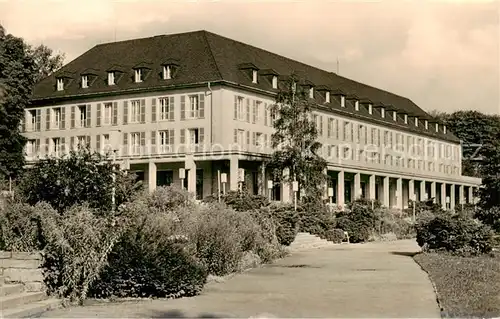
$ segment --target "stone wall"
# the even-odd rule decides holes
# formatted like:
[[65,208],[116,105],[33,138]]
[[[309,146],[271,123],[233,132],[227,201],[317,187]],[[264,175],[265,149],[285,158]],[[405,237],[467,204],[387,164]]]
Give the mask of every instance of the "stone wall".
[[4,282],[11,282],[22,283],[25,285],[26,291],[40,291],[44,290],[42,269],[40,268],[42,260],[42,257],[40,253],[13,252],[5,251],[0,251],[0,277],[3,277]]

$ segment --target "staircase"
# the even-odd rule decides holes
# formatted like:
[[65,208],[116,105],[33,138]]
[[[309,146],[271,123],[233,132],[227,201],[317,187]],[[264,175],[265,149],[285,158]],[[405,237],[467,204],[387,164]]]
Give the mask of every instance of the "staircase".
[[295,239],[289,247],[289,251],[293,253],[294,252],[298,252],[310,250],[319,248],[330,247],[337,245],[332,242],[325,240],[327,239],[322,239],[318,236],[309,233],[303,232],[299,232]]
[[15,283],[6,281],[4,277],[0,275],[0,318],[19,318],[34,317],[48,310],[56,308],[61,306],[61,301],[57,299],[52,299],[48,297],[46,293],[42,291],[34,292],[27,291],[25,285],[21,283]]

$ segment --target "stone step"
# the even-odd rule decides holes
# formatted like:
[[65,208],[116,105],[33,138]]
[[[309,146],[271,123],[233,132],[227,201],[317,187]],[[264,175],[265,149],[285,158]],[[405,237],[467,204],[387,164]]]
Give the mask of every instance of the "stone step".
[[26,304],[38,302],[47,299],[47,296],[45,292],[25,292],[23,293],[17,294],[0,297],[0,308],[3,312],[6,309],[10,309],[21,306]]
[[24,285],[22,284],[5,284],[2,286],[0,286],[0,297],[11,295],[18,294],[22,293],[24,290]]
[[58,299],[48,299],[28,304],[21,305],[18,307],[5,310],[0,313],[0,317],[7,318],[33,318],[37,317],[41,314],[49,310],[60,308],[62,305],[62,301]]

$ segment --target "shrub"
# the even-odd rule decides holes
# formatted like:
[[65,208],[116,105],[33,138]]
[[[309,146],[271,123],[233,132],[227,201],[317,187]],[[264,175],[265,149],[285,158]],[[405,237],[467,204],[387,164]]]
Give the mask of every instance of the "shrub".
[[490,226],[492,229],[498,233],[500,233],[500,207],[492,207],[494,208],[486,209],[477,209],[474,216],[485,224]]
[[[268,198],[264,196],[260,195],[253,195],[246,191],[231,191],[221,196],[221,202],[224,203],[233,209],[240,212],[260,209],[262,207],[266,207],[270,205]],[[204,199],[204,202],[211,203],[219,201],[217,195],[213,195]]]
[[326,239],[334,243],[342,243],[342,242],[345,238],[344,230],[337,228],[333,229],[331,229],[326,231]]
[[76,206],[56,218],[44,220],[44,236],[47,242],[43,252],[43,269],[45,280],[49,293],[54,293],[61,297],[69,298],[73,302],[82,303],[86,297],[90,286],[98,278],[101,271],[107,264],[107,257],[114,245],[120,237],[121,231],[120,223],[116,224],[115,219],[98,217],[94,211],[86,206]]
[[[190,246],[185,236],[175,234],[175,229],[179,228],[175,219],[163,212],[148,212],[140,215],[129,212],[131,216],[135,216],[127,230],[113,250],[108,259],[109,264],[104,269],[99,280],[95,282],[90,291],[91,296],[99,298],[106,298],[111,296],[122,297],[173,297],[190,296],[198,294],[206,281],[207,275],[206,269],[195,256],[194,248]],[[139,205],[127,207],[131,210],[139,208]]]
[[278,241],[281,245],[288,246],[294,241],[299,229],[299,217],[297,213],[294,209],[294,206],[289,204],[274,203],[268,208],[271,214],[274,222],[276,226],[276,234]]
[[472,254],[472,255],[491,252],[493,243],[493,235],[491,229],[477,220],[459,215],[441,214],[429,220],[417,223],[417,243],[425,250],[443,250],[460,254]]
[[33,205],[39,202],[47,202],[61,214],[74,205],[86,203],[90,207],[98,210],[102,213],[111,211],[113,185],[116,186],[115,198],[117,206],[126,201],[142,187],[136,183],[134,174],[127,174],[123,171],[115,170],[117,182],[113,183],[113,166],[110,159],[98,153],[93,153],[85,149],[77,151],[72,151],[67,155],[61,158],[46,158],[36,162],[33,167],[25,171],[19,182],[17,195],[22,197],[26,203]]
[[337,215],[336,219],[337,227],[349,233],[350,241],[354,243],[364,242],[368,240],[371,234],[375,231],[378,220],[379,222],[379,217],[376,212],[372,209],[370,201],[364,200],[356,200],[350,206],[350,211],[344,211]]
[[46,203],[39,203],[33,206],[27,204],[9,201],[2,210],[0,208],[0,250],[4,250],[28,252],[40,250],[45,247],[46,243],[43,233],[42,222],[46,219],[53,218],[57,213]]
[[326,238],[326,232],[327,230],[335,228],[335,218],[333,214],[325,203],[316,199],[304,198],[300,206],[297,211],[299,218],[299,230],[301,231],[310,233],[318,236],[322,238]]

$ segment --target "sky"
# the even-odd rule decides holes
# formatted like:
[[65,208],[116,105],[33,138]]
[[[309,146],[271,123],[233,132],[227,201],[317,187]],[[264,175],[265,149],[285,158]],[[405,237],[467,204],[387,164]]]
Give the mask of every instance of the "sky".
[[412,1],[408,0],[382,1],[214,1],[134,1],[82,0],[78,1],[20,0],[0,0],[0,22],[9,33],[22,37],[29,43],[35,45],[43,43],[57,52],[65,53],[67,63],[97,44],[122,40],[203,29],[259,47],[344,76],[409,98],[426,111],[436,110],[449,112],[472,109],[491,114],[500,114],[500,18],[500,1],[470,0]]

